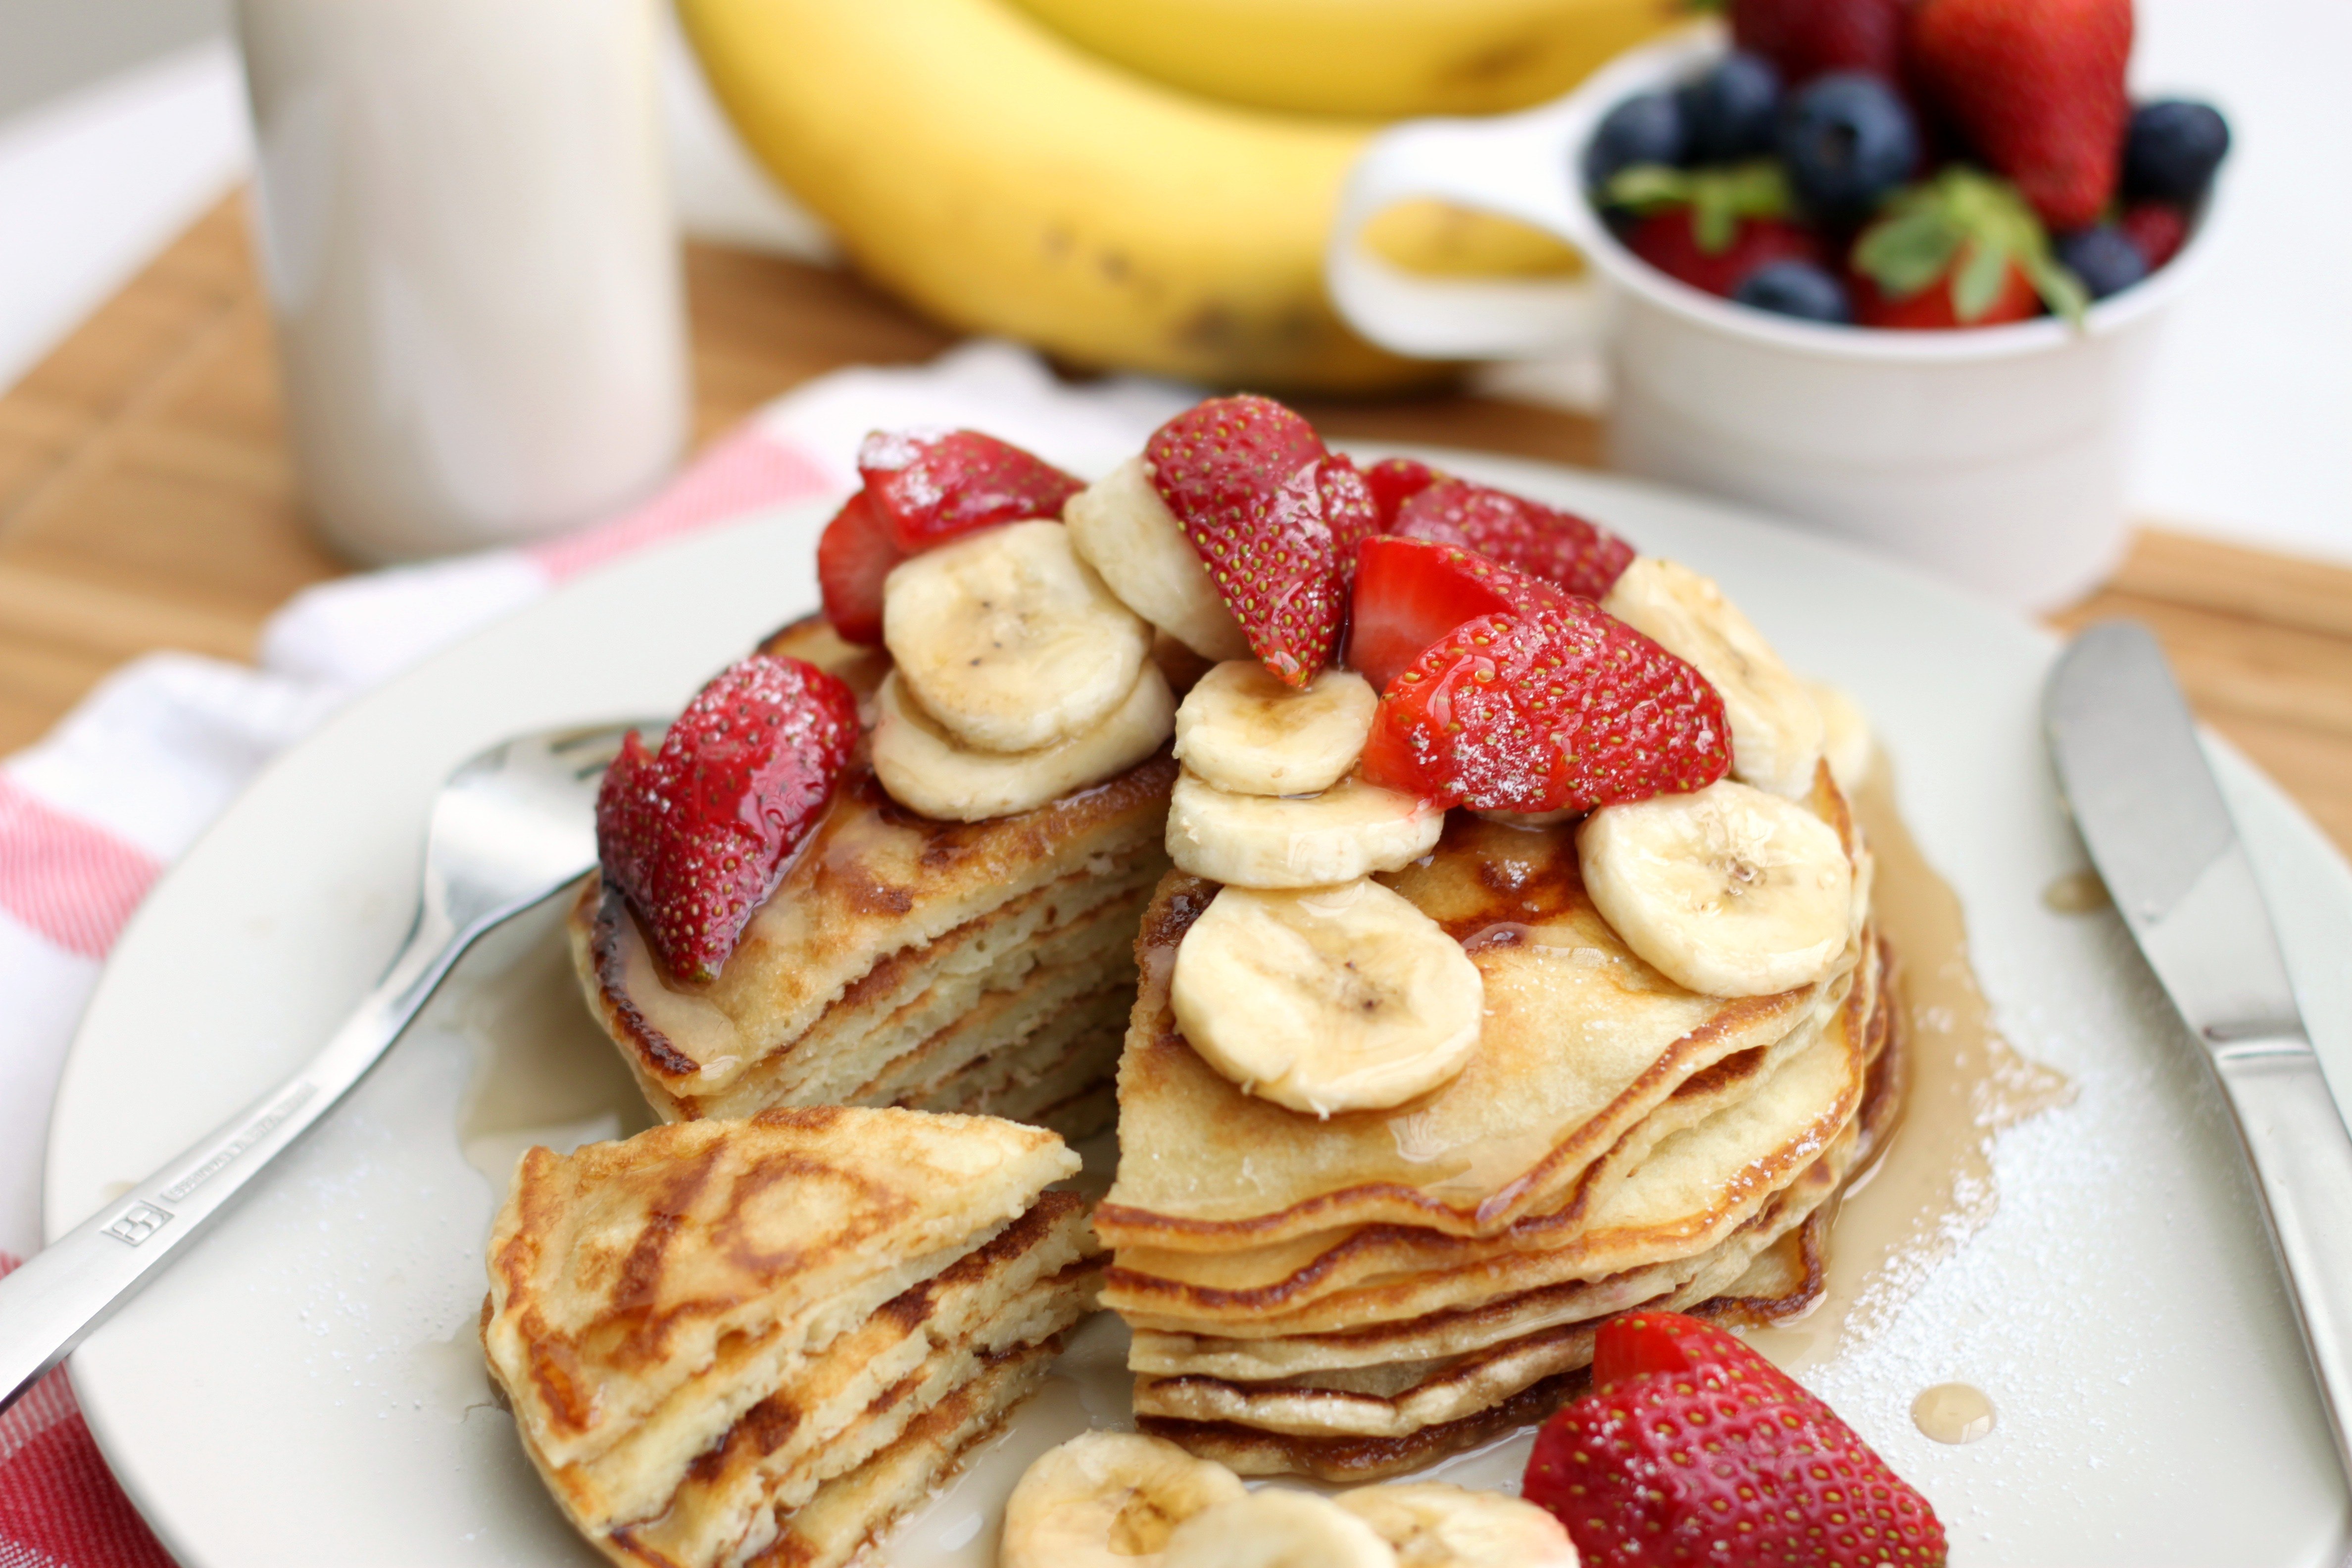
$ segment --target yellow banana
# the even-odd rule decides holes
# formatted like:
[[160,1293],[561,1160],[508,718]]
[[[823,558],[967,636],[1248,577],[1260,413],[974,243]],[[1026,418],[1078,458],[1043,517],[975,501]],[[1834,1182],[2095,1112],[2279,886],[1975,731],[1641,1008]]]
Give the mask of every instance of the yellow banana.
[[1202,381],[1308,390],[1370,390],[1429,382],[1446,368],[1391,356],[1353,337],[1334,316],[1321,284],[1320,254],[1346,171],[1372,125],[1277,114],[1213,102],[1141,79],[1081,50],[1001,0],[679,0],[679,12],[718,96],[750,146],[779,180],[832,226],[856,261],[876,279],[950,325],[1017,336],[1078,363],[1138,369]]
[[1023,7],[1086,47],[1158,80],[1231,102],[1307,113],[1378,117],[1499,112],[1539,102],[1566,91],[1608,58],[1677,21],[1679,8],[1669,0],[1016,0]]

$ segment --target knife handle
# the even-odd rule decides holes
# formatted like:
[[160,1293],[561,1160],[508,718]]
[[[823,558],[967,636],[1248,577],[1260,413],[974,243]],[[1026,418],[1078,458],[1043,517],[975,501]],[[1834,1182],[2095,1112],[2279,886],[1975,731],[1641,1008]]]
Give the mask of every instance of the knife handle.
[[2352,1474],[2352,1141],[2308,1042],[2297,1039],[2247,1044],[2215,1053],[2213,1061],[2250,1159],[2274,1245],[2291,1281],[2290,1293],[2340,1458]]

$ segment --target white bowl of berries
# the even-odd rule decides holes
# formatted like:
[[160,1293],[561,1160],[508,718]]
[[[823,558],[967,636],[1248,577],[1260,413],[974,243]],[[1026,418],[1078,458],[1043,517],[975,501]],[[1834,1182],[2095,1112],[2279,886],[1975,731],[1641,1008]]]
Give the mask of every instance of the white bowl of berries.
[[[1598,345],[1611,363],[1610,460],[1627,471],[1732,497],[1899,555],[2021,608],[2046,608],[2072,600],[2111,571],[2125,542],[2123,467],[2138,384],[2166,308],[2196,274],[2212,226],[2212,182],[2229,135],[2215,110],[2182,100],[2134,104],[2124,84],[2132,31],[2129,0],[1732,0],[1730,27],[1706,23],[1618,60],[1564,100],[1507,118],[1410,121],[1374,140],[1352,174],[1326,262],[1336,303],[1364,335],[1395,351],[1449,360],[1533,357]],[[1408,275],[1358,243],[1366,223],[1397,202],[1431,197],[1520,218],[1570,241],[1591,264],[1581,278],[1471,282]]]

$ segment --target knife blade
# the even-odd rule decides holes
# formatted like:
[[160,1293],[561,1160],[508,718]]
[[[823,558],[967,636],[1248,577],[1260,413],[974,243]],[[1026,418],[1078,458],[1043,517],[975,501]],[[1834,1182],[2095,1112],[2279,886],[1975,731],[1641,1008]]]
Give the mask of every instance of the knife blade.
[[2044,691],[2044,719],[2055,769],[2087,851],[2140,949],[2215,1073],[2234,1116],[2347,1480],[2352,1471],[2352,1143],[2309,1039],[2271,916],[2223,797],[2198,741],[2193,720],[2152,635],[2135,623],[2116,621],[2086,628],[2060,657]]

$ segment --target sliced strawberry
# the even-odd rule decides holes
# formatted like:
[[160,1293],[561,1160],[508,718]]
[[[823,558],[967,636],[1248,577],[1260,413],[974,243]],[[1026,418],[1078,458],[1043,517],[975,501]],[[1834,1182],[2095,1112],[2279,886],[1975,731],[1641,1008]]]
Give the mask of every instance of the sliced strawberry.
[[1426,650],[1458,626],[1481,616],[1518,609],[1547,597],[1543,585],[1463,545],[1383,536],[1369,540],[1360,548],[1345,663],[1383,690]]
[[912,554],[982,527],[1034,518],[1059,518],[1064,503],[1084,487],[1077,479],[1019,447],[972,430],[871,432],[861,445],[857,461],[869,497],[898,551]]
[[843,506],[821,534],[817,548],[817,573],[824,615],[837,634],[848,642],[878,647],[883,641],[883,584],[892,568],[907,557],[893,542],[866,490],[861,489]]
[[772,891],[785,861],[823,811],[859,736],[856,700],[844,681],[798,659],[754,654],[709,682],[668,729],[658,752],[648,754],[634,731],[601,783],[597,804],[599,853],[605,876],[635,907],[659,961],[672,975],[697,984],[713,979],[733,951],[751,913]]
[[1537,1436],[1523,1481],[1523,1496],[1560,1518],[1588,1568],[1663,1568],[1669,1564],[1800,1563],[1823,1568],[1938,1568],[1948,1561],[1945,1533],[1930,1505],[1822,1402],[1737,1339],[1707,1324],[1675,1314],[1643,1312],[1612,1318],[1599,1330],[1592,1391],[1554,1414]]
[[1469,621],[1424,651],[1383,693],[1361,759],[1366,780],[1440,804],[1515,811],[1578,810],[1698,789],[1722,777],[1729,764],[1728,734],[1720,696],[1695,669],[1591,602],[1549,591],[1550,600]]
[[1391,458],[1381,460],[1364,472],[1374,498],[1384,530],[1392,525],[1403,503],[1442,477],[1428,466],[1410,458]]
[[1268,398],[1244,395],[1207,400],[1166,423],[1150,437],[1144,456],[1155,487],[1180,522],[1263,665],[1290,685],[1304,687],[1331,660],[1346,605],[1346,579],[1327,504],[1341,505],[1343,530],[1357,526],[1350,511],[1359,492],[1368,503],[1369,489],[1334,479],[1327,502],[1325,447],[1306,419]]
[[1376,496],[1364,474],[1346,456],[1335,454],[1326,458],[1317,473],[1318,492],[1342,576],[1352,582],[1360,544],[1383,531],[1383,520]]
[[1403,503],[1391,528],[1396,535],[1463,546],[1583,597],[1601,598],[1636,554],[1631,544],[1584,519],[1496,489],[1449,477],[1429,486]]

